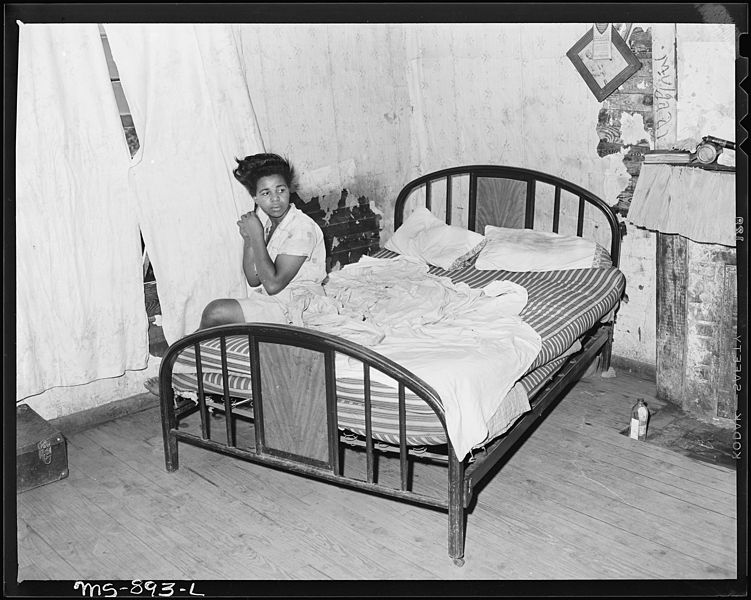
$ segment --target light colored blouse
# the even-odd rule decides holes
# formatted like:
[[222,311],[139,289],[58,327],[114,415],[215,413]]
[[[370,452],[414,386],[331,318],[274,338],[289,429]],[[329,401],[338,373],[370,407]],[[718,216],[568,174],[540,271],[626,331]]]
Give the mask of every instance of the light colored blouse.
[[[326,270],[326,252],[323,233],[314,220],[291,204],[289,210],[282,221],[267,240],[267,250],[273,263],[279,254],[308,257],[296,275],[282,292],[302,287],[315,288],[321,286],[327,275]],[[271,222],[267,215],[262,214],[266,236],[271,227]]]

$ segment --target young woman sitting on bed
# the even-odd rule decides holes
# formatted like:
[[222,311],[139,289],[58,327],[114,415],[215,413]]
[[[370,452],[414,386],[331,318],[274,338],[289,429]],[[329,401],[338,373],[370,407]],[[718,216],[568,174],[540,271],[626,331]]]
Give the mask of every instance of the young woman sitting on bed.
[[213,300],[204,309],[199,329],[238,322],[290,322],[289,309],[294,293],[305,290],[322,295],[322,284],[326,276],[326,254],[323,235],[318,225],[290,202],[290,193],[294,177],[293,169],[287,161],[275,154],[257,154],[237,161],[239,165],[233,172],[236,179],[244,185],[256,203],[256,209],[241,216],[237,224],[244,243],[243,268],[248,284],[254,289],[246,298]]
[[[311,295],[323,295],[322,284],[326,277],[326,253],[323,234],[319,226],[290,202],[290,192],[294,182],[294,170],[288,161],[277,155],[262,153],[236,160],[238,164],[232,174],[249,192],[256,204],[255,210],[242,215],[237,224],[243,240],[243,271],[251,290],[246,298],[213,300],[204,309],[198,330],[220,325],[245,322],[292,323]],[[158,377],[147,379],[145,385],[149,391],[158,395]]]

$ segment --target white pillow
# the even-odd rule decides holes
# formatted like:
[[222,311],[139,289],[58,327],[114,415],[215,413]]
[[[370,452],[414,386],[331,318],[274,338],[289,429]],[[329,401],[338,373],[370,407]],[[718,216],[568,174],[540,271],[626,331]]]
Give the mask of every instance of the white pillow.
[[431,265],[450,270],[463,266],[481,250],[484,244],[484,237],[480,234],[460,227],[448,225],[436,217],[427,208],[419,207],[409,216],[384,246],[387,249],[400,254],[419,258]]
[[578,237],[527,229],[520,229],[486,226],[485,231],[486,244],[480,253],[474,265],[479,270],[503,270],[515,272],[564,270],[590,268],[594,266],[596,246],[595,242]]

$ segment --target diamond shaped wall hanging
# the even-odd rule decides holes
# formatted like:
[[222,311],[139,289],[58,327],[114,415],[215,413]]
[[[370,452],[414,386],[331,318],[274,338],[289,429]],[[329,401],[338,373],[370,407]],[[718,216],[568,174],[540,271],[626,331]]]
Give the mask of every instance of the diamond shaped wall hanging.
[[[593,27],[566,53],[599,102],[604,100],[641,68],[641,63],[617,31],[611,31],[610,40],[611,45],[610,52],[611,58],[594,58],[603,55],[600,47],[594,55],[593,43],[595,27]],[[598,44],[606,38],[600,34],[598,38]]]

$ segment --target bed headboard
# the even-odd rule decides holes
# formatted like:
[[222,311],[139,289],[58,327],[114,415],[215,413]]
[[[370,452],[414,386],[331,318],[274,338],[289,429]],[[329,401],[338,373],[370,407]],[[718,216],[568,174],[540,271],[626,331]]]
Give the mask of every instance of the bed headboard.
[[609,250],[613,265],[619,266],[621,234],[616,214],[602,199],[581,187],[555,176],[523,168],[493,165],[473,165],[454,167],[430,173],[413,180],[402,189],[396,200],[394,211],[394,230],[403,223],[406,208],[423,205],[439,216],[445,218],[447,224],[457,224],[483,234],[485,225],[534,229],[538,229],[593,239]]

